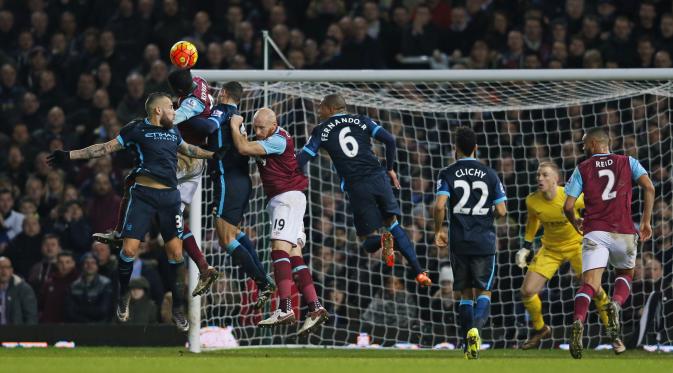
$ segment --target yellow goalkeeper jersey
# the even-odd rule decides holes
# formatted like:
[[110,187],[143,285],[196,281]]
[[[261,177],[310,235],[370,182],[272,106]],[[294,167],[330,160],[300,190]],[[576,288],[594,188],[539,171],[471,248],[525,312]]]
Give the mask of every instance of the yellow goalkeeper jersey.
[[[525,233],[525,241],[532,242],[541,225],[545,229],[541,241],[543,246],[548,249],[555,250],[575,250],[582,241],[582,237],[567,220],[563,212],[563,208],[566,197],[564,187],[558,186],[556,195],[554,199],[550,201],[544,198],[544,194],[539,191],[534,192],[528,195],[526,199],[527,213],[527,221]],[[575,206],[575,212],[578,217],[578,210],[585,207],[582,193],[577,200]]]

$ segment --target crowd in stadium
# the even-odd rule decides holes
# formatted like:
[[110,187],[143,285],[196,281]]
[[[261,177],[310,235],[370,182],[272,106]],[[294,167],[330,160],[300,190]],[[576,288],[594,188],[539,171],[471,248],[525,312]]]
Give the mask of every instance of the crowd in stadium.
[[[546,1],[430,0],[382,1],[316,0],[202,1],[152,0],[84,1],[0,0],[0,257],[0,299],[11,290],[14,302],[25,302],[27,309],[4,303],[0,307],[0,324],[83,322],[111,322],[117,256],[108,245],[93,242],[90,234],[114,228],[124,171],[131,165],[131,155],[119,153],[61,170],[51,169],[46,162],[47,153],[56,149],[74,149],[114,138],[123,124],[143,114],[146,94],[156,91],[167,91],[168,50],[175,41],[185,39],[194,42],[202,54],[195,68],[212,69],[262,68],[262,30],[269,30],[271,38],[295,69],[531,68],[672,67],[673,41],[673,1]],[[313,217],[312,260],[317,281],[336,327],[356,318],[374,324],[401,324],[418,318],[452,325],[452,275],[444,253],[435,252],[427,206],[433,198],[432,176],[421,165],[441,166],[424,136],[412,137],[423,131],[406,131],[390,117],[382,123],[397,136],[403,177],[402,209],[415,217],[406,224],[436,284],[423,298],[414,297],[397,277],[376,280],[357,268],[382,265],[373,259],[363,263],[345,263],[362,260],[353,236],[333,215],[345,210],[339,196],[313,194],[323,208]],[[564,172],[572,169],[582,153],[577,145],[583,124],[575,121],[588,112],[593,122],[611,127],[621,136],[614,148],[640,158],[658,187],[655,209],[655,240],[645,249],[638,285],[649,289],[670,288],[673,258],[671,202],[671,144],[670,103],[651,105],[652,97],[644,96],[638,103],[621,101],[602,108],[573,108],[564,114],[570,119],[549,131],[553,136],[543,138],[526,135],[518,123],[530,113],[508,113],[499,121],[498,133],[488,130],[487,120],[472,119],[484,145],[499,152],[482,156],[491,158],[516,205],[534,187],[535,157],[562,159]],[[147,239],[131,285],[135,306],[131,323],[170,322],[170,299],[165,296],[165,257],[155,236]],[[507,298],[493,304],[515,303],[522,275],[511,266],[523,217],[514,214],[501,246],[500,274],[509,279],[498,284]],[[634,296],[635,307],[628,322],[636,323],[644,300]],[[522,315],[522,310],[493,310],[494,319],[503,315]],[[275,53],[270,65],[275,69],[289,68]],[[529,121],[546,126],[545,113]],[[630,122],[630,129],[620,132],[620,122]],[[379,319],[389,312],[400,320]],[[523,321],[502,319],[499,326]],[[668,285],[663,285],[662,273],[668,274]],[[220,291],[235,285],[219,283]],[[519,204],[509,211],[526,211]],[[17,314],[11,307],[27,311]]]

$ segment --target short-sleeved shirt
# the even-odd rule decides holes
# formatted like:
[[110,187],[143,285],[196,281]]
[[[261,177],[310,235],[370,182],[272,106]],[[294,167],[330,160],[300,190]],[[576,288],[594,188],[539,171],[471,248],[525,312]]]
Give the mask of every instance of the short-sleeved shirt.
[[177,165],[177,151],[183,140],[179,132],[175,128],[167,129],[163,127],[153,125],[146,119],[139,119],[131,122],[122,128],[116,139],[125,148],[134,151],[136,156],[135,167],[132,173],[134,176],[142,175],[150,177],[160,183],[170,187],[177,187],[177,181],[176,173]]
[[274,134],[263,140],[257,141],[265,150],[267,155],[256,157],[256,160],[262,181],[264,190],[268,198],[272,198],[279,194],[290,191],[304,191],[308,186],[308,180],[299,169],[294,149],[294,143],[290,135],[283,129],[278,126]]
[[366,116],[351,114],[339,114],[331,117],[315,127],[309,140],[302,150],[315,158],[320,148],[325,149],[329,154],[338,174],[347,182],[352,181],[362,180],[374,175],[385,173],[385,169],[372,150],[371,139],[382,127]]
[[495,171],[473,158],[463,158],[439,172],[436,195],[445,195],[449,197],[450,247],[454,254],[467,255],[494,255],[496,250],[496,242],[493,207],[498,204],[507,200],[503,186]]
[[209,92],[209,87],[207,81],[200,77],[196,76],[192,78],[193,85],[193,89],[187,96],[179,98],[174,121],[185,141],[190,144],[199,146],[204,145],[207,135],[200,131],[194,128],[188,120],[193,117],[209,118],[213,104],[213,99]]
[[584,161],[577,166],[565,188],[566,195],[576,197],[583,192],[586,207],[585,211],[583,227],[585,234],[594,231],[600,231],[624,234],[637,234],[632,218],[631,206],[632,200],[632,183],[647,173],[640,163],[632,157],[624,155],[610,154],[596,154]]
[[249,174],[249,157],[241,155],[237,150],[234,143],[229,122],[232,116],[238,114],[238,108],[234,105],[216,105],[208,119],[212,121],[216,124],[216,129],[208,136],[207,143],[207,150],[214,151],[224,146],[228,146],[229,150],[222,160],[214,161],[209,162],[210,170],[224,175],[227,171],[232,171]]

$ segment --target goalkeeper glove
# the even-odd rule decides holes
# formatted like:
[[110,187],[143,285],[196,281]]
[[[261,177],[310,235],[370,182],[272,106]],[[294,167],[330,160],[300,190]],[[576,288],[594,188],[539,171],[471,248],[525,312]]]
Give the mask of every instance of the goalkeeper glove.
[[61,167],[68,163],[71,160],[69,151],[55,150],[51,154],[47,156],[47,162],[50,167],[54,168]]
[[525,241],[523,247],[524,245],[524,247],[518,250],[515,257],[515,262],[518,267],[522,269],[526,268],[528,264],[528,258],[532,248],[532,243],[527,241]]

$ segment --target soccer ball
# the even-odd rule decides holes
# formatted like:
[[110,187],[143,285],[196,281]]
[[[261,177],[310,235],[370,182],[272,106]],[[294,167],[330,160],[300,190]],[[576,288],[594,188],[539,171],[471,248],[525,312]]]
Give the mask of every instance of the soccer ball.
[[170,54],[170,59],[172,64],[177,67],[181,69],[188,69],[194,66],[197,61],[198,57],[198,52],[194,44],[190,42],[186,41],[178,41],[171,47]]

